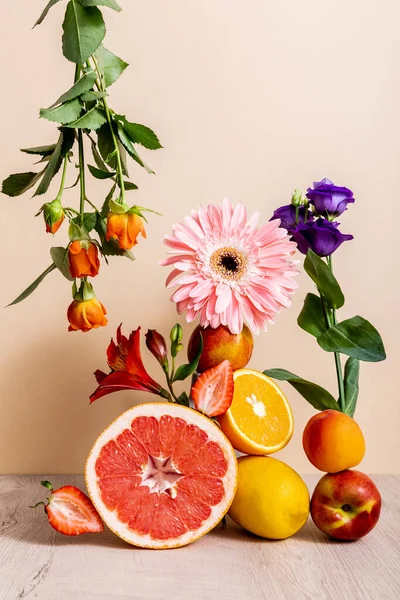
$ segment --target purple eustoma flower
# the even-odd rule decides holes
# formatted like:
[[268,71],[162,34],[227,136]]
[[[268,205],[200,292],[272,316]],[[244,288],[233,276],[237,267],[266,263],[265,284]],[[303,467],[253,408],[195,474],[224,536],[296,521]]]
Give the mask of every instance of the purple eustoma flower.
[[334,218],[342,214],[347,209],[347,205],[354,202],[353,192],[349,188],[336,186],[328,179],[326,178],[318,182],[314,182],[313,188],[308,188],[306,196],[314,206],[316,214],[327,218]]
[[302,223],[314,220],[312,214],[308,209],[307,212],[304,206],[300,206],[298,209],[298,220],[296,223],[296,208],[293,204],[289,204],[281,207],[276,210],[270,220],[280,219],[281,221],[280,226],[285,229],[291,234],[296,228],[298,223]]
[[321,257],[331,256],[343,242],[353,239],[353,236],[349,234],[342,234],[338,228],[339,223],[326,220],[328,219],[319,218],[315,221],[297,225],[296,230],[292,232],[293,238],[296,242],[300,251],[304,254],[311,248],[313,252]]

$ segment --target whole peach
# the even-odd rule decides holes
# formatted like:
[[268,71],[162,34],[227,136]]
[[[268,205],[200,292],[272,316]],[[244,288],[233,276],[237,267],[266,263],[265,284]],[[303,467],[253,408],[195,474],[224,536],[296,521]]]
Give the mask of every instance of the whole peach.
[[190,362],[194,359],[198,351],[201,333],[203,341],[203,349],[197,371],[201,373],[216,366],[224,360],[228,360],[231,363],[233,370],[244,368],[248,363],[252,354],[254,344],[252,333],[245,324],[240,334],[232,334],[226,326],[221,325],[214,329],[210,327],[204,328],[197,326],[190,338],[188,346],[188,358]]
[[381,508],[381,496],[374,482],[362,472],[354,470],[347,470],[337,473],[324,475],[317,484],[311,499],[311,516],[316,526],[325,533],[336,539],[347,540],[356,540],[368,534],[375,526],[379,519]]
[[303,448],[310,462],[318,469],[330,473],[334,473],[357,466],[363,458],[365,453],[365,442],[363,434],[360,428],[353,418],[339,411],[331,410],[325,410],[312,417],[307,424],[303,433]]

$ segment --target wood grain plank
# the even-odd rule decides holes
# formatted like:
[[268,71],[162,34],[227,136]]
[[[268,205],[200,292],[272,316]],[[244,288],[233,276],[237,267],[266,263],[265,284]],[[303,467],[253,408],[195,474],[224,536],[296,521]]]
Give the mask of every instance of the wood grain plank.
[[[316,529],[310,520],[296,536],[280,542],[263,540],[246,532],[229,520],[226,530],[218,528],[190,546],[170,551],[151,551],[134,548],[126,544],[109,531],[99,535],[87,535],[76,538],[62,537],[49,526],[41,509],[33,511],[27,506],[43,498],[46,492],[39,484],[40,479],[48,478],[57,486],[70,483],[84,489],[83,477],[79,476],[2,476],[0,480],[0,600],[38,599],[43,600],[162,600],[169,598],[176,600],[220,600],[226,598],[233,600],[289,600],[342,600],[398,600],[400,596],[400,476],[378,476],[374,478],[383,496],[382,516],[377,528],[365,539],[351,543],[341,543],[330,540]],[[318,479],[314,475],[305,478],[311,490]]]

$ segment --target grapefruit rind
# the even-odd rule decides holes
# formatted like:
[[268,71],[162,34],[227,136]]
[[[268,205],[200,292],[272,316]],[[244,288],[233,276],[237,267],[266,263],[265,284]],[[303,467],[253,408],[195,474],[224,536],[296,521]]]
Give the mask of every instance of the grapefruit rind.
[[[180,547],[195,541],[207,533],[217,525],[228,511],[233,501],[237,489],[238,469],[236,455],[230,442],[218,426],[209,419],[193,409],[174,404],[159,402],[138,405],[130,409],[121,415],[104,430],[97,439],[90,452],[85,466],[85,481],[89,496],[102,519],[111,531],[128,543],[135,546],[154,549],[163,549]],[[189,424],[195,425],[206,432],[210,441],[214,441],[221,447],[228,466],[226,475],[222,478],[225,492],[224,498],[215,506],[210,506],[211,514],[198,529],[189,531],[178,537],[174,538],[158,540],[146,535],[139,535],[119,520],[116,512],[107,508],[102,500],[97,480],[95,465],[100,452],[103,446],[115,438],[125,429],[130,429],[133,420],[142,416],[159,418],[164,415],[182,418]]]
[[237,451],[251,455],[265,456],[276,452],[282,449],[288,444],[292,437],[294,429],[294,423],[292,410],[286,397],[281,389],[272,379],[260,372],[250,369],[239,369],[233,373],[235,383],[237,378],[246,375],[252,375],[268,381],[268,382],[279,394],[286,407],[288,413],[290,425],[288,434],[280,443],[273,446],[269,446],[260,444],[246,435],[238,426],[230,409],[218,418],[222,430]]

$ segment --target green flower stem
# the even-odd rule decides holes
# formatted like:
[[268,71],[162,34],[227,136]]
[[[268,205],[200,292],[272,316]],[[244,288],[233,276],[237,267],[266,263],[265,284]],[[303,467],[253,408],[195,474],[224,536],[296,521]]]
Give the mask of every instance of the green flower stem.
[[[341,410],[345,410],[345,395],[343,375],[342,367],[341,362],[341,357],[339,352],[334,352],[336,372],[337,376],[339,395],[338,403]],[[322,297],[321,297],[328,326],[330,327],[336,325],[337,323],[336,309],[329,309],[326,304]],[[332,272],[332,256],[327,257],[327,262],[329,267]]]
[[[119,185],[121,192],[121,199],[124,203],[125,195],[125,191],[124,176],[120,152],[117,139],[114,130],[109,107],[105,97],[101,99],[106,115],[107,120],[112,138],[117,162],[117,166]],[[98,78],[97,86],[101,92],[107,92],[103,82],[103,78],[99,68],[97,60],[93,54],[92,58],[94,65]]]
[[65,186],[65,182],[66,178],[68,163],[68,158],[66,155],[63,162],[63,169],[62,176],[60,184],[60,187],[57,195],[56,200],[61,200]]
[[81,225],[83,225],[84,215],[84,210],[86,197],[85,176],[85,162],[84,153],[83,138],[82,129],[79,129],[78,132],[79,157],[80,185],[80,208],[79,213],[80,215]]

